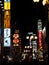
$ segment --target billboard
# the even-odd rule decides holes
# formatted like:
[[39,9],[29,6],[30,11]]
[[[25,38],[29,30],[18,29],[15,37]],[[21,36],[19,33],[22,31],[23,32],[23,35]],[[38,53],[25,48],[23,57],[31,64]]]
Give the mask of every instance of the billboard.
[[10,47],[11,41],[10,37],[4,37],[4,47]]
[[9,11],[4,11],[4,19],[10,19],[10,11],[8,10]]
[[4,28],[10,28],[10,11],[4,11]]
[[4,28],[10,28],[10,20],[4,20]]
[[4,2],[4,10],[10,10],[10,2]]
[[9,47],[11,43],[10,34],[10,30],[11,32],[10,28],[5,28],[4,31],[4,47]]
[[10,2],[10,0],[4,0],[4,2]]
[[5,28],[4,31],[4,37],[10,37],[10,28]]

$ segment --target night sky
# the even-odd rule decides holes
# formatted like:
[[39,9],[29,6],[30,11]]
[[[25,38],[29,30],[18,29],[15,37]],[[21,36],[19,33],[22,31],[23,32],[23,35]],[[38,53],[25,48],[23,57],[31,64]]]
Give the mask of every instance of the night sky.
[[[25,35],[26,35],[28,31],[32,31],[32,32],[37,34],[37,20],[40,19],[42,20],[43,24],[44,27],[45,23],[46,21],[47,23],[47,15],[48,17],[47,12],[47,8],[42,5],[41,1],[38,3],[33,3],[33,1],[29,0],[31,1],[25,1],[23,0],[23,3],[21,0],[19,1],[11,0],[11,27],[12,31],[16,30],[14,29],[19,29],[21,33],[22,38],[25,39]],[[14,32],[11,33],[13,34]],[[24,41],[25,41],[25,40],[24,39]]]

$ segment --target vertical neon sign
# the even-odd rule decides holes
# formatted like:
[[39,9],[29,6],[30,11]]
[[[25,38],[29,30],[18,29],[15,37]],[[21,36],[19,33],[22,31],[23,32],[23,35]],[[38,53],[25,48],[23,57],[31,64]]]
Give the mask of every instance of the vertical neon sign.
[[42,23],[40,18],[38,21],[38,55],[39,61],[43,61],[44,60],[43,57],[43,43],[42,40],[43,42],[42,38],[43,34],[42,36]]

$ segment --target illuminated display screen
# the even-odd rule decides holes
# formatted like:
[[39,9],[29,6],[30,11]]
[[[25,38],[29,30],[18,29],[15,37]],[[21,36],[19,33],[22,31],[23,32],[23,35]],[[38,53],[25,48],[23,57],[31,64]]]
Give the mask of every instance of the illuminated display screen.
[[10,37],[5,37],[4,40],[4,47],[10,47],[11,41]]
[[5,47],[9,47],[11,42],[10,35],[10,28],[6,28],[5,30],[4,28],[4,45]]
[[9,2],[11,0],[4,0],[4,2]]
[[6,10],[10,10],[10,2],[4,2],[4,9]]
[[4,37],[10,37],[10,28],[6,28],[5,30],[4,28]]
[[4,11],[4,19],[10,19],[10,11],[8,10],[9,11]]
[[10,28],[10,20],[4,20],[4,28]]

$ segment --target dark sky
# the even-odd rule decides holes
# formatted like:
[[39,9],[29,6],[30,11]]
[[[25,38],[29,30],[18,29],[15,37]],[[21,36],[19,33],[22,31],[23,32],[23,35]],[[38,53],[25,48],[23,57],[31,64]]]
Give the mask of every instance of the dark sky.
[[20,29],[23,39],[24,38],[27,32],[30,31],[31,31],[37,34],[37,20],[40,19],[42,20],[43,24],[44,27],[45,23],[46,21],[47,23],[47,15],[48,17],[47,12],[47,7],[44,7],[41,2],[37,3],[33,3],[31,0],[29,1],[23,1],[25,0],[21,1],[22,0],[18,1],[12,0],[11,3],[11,27],[13,32],[15,28],[16,30],[17,28]]

